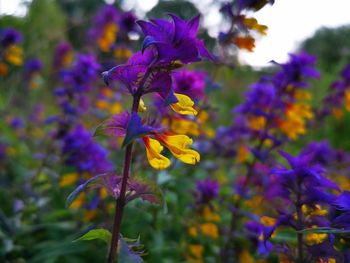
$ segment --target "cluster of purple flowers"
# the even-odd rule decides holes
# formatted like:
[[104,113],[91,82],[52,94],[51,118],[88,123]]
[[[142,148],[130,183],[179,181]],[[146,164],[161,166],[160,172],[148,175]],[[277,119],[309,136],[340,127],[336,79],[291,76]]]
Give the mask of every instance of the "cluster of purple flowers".
[[55,89],[54,93],[64,113],[69,116],[76,116],[80,115],[85,114],[89,106],[89,100],[87,94],[92,88],[91,84],[97,77],[100,66],[93,55],[89,54],[85,55],[79,54],[76,59],[70,68],[66,69],[61,72],[61,76],[63,83],[63,87],[57,88]]
[[5,49],[6,48],[12,45],[16,45],[22,42],[22,34],[13,28],[5,28],[0,30],[0,40],[1,48]]
[[85,129],[82,125],[76,125],[63,139],[62,153],[65,157],[65,161],[66,165],[75,167],[79,173],[89,173],[95,175],[108,172],[112,170],[113,168],[112,164],[108,161],[108,153],[106,149],[102,146],[96,143],[93,139],[92,134]]

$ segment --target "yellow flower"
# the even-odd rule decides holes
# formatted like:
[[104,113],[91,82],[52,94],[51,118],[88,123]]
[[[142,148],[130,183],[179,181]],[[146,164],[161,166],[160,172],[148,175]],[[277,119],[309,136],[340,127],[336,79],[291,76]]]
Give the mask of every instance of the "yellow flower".
[[190,227],[188,230],[188,234],[192,237],[197,237],[198,236],[198,232],[196,228],[197,227]]
[[65,174],[61,177],[59,184],[60,187],[63,187],[68,186],[73,184],[78,180],[79,176],[79,174],[74,172],[75,173],[71,173]]
[[167,168],[170,164],[170,160],[161,154],[163,147],[157,140],[156,140],[146,136],[142,138],[146,147],[146,152],[149,163],[152,167],[158,170],[162,170]]
[[262,35],[266,35],[267,34],[266,30],[267,32],[268,27],[264,25],[259,24],[257,20],[254,18],[244,18],[243,23],[250,29],[255,30],[262,34]]
[[170,105],[171,108],[176,112],[183,115],[197,115],[197,111],[193,108],[194,104],[194,103],[191,99],[191,98],[186,95],[177,93],[175,93],[175,95],[178,100],[178,102]]
[[219,222],[221,220],[220,216],[216,213],[212,212],[212,210],[208,207],[207,206],[203,208],[202,215],[204,219],[205,220],[211,222]]
[[242,144],[240,144],[238,148],[237,156],[238,160],[239,163],[243,163],[247,161],[249,156],[249,151],[247,147]]
[[309,245],[314,245],[322,243],[328,236],[327,234],[323,233],[310,233],[306,235],[306,243]]
[[104,52],[109,52],[110,48],[114,43],[116,39],[116,35],[118,31],[118,29],[117,25],[113,23],[108,23],[110,24],[105,25],[104,30],[102,35],[98,40],[97,42],[100,49]]
[[70,207],[74,209],[76,209],[82,207],[83,204],[86,198],[86,194],[83,192],[81,193],[80,193],[76,199],[71,203]]
[[234,40],[234,41],[238,48],[242,49],[246,49],[247,51],[252,52],[255,46],[255,39],[249,36],[244,36],[240,37],[236,37]]
[[23,64],[23,54],[21,47],[15,45],[11,45],[13,46],[8,47],[5,52],[5,60],[14,65],[18,66]]
[[175,133],[176,134],[188,134],[196,136],[200,136],[200,130],[198,125],[195,121],[187,119],[175,117],[170,118],[172,119],[167,118],[162,121],[162,124],[169,127],[171,131]]
[[202,245],[198,244],[191,244],[190,246],[189,244],[189,248],[191,255],[192,255],[196,258],[199,259],[197,258],[202,258],[203,251],[204,249]]
[[306,104],[290,104],[285,111],[286,119],[279,122],[279,126],[282,132],[289,138],[293,140],[297,139],[299,135],[305,134],[306,130],[305,123],[307,119],[312,119],[313,117],[313,113],[311,109],[311,106]]
[[109,111],[110,111],[111,114],[117,114],[121,113],[122,109],[122,105],[118,102],[114,102],[111,106]]
[[219,236],[218,226],[213,223],[202,223],[204,224],[200,224],[199,227],[203,235],[210,237],[214,239],[217,239]]
[[276,224],[276,219],[271,217],[266,216],[262,216],[260,219],[260,222],[265,226],[272,226]]
[[261,130],[265,128],[266,124],[267,121],[265,117],[261,116],[257,117],[249,117],[248,122],[249,120],[249,127],[252,129],[257,130]]
[[97,100],[95,104],[96,108],[101,109],[107,109],[108,107],[108,102],[104,100],[98,99],[100,100]]
[[140,100],[138,110],[138,112],[145,112],[147,109],[147,107],[146,107],[144,102],[141,98]]
[[117,47],[116,49],[115,47],[113,54],[114,52],[114,56],[118,59],[125,59],[125,60],[129,58],[132,54],[131,50],[125,47]]
[[332,111],[333,114],[337,120],[338,120],[342,119],[343,115],[342,109],[338,108],[333,108]]
[[200,161],[200,156],[198,152],[194,150],[190,149],[188,149],[189,147],[192,143],[192,139],[185,135],[172,135],[158,134],[154,136],[162,143],[162,144],[168,148],[175,157],[185,163],[194,165],[195,164]]
[[350,112],[350,89],[346,89],[345,91],[344,98],[345,102],[345,106],[346,110]]
[[243,250],[239,255],[239,262],[242,263],[254,263],[255,261],[254,259],[247,250]]
[[306,100],[308,101],[312,99],[312,95],[309,91],[303,90],[297,89],[299,90],[296,90],[294,94],[294,98],[298,100]]
[[108,190],[107,192],[106,188],[102,187],[103,188],[100,188],[99,194],[101,199],[106,199],[104,198],[108,197]]

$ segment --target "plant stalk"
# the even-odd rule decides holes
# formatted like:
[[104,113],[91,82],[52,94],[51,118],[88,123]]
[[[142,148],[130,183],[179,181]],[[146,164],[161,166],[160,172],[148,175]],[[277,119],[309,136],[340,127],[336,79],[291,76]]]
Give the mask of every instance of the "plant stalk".
[[[132,154],[133,142],[129,143],[125,150],[124,162],[122,178],[120,194],[116,201],[116,205],[114,218],[112,234],[111,243],[108,256],[107,263],[114,263],[115,261],[118,249],[118,243],[120,234],[120,230],[124,208],[126,204],[126,198],[125,198],[130,167],[131,166]],[[134,96],[132,109],[132,113],[137,113],[141,96],[137,94]]]

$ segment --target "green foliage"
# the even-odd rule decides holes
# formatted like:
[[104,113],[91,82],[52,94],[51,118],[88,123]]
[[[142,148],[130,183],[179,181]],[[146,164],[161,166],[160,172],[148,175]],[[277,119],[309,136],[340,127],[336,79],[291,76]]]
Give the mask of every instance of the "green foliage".
[[319,68],[323,71],[330,73],[337,73],[342,66],[350,61],[350,26],[343,26],[336,28],[328,28],[324,27],[320,29],[311,37],[302,42],[299,48],[306,51],[309,53],[317,56]]
[[110,232],[108,230],[104,229],[93,229],[91,230],[82,236],[72,242],[74,242],[86,240],[93,240],[98,239],[103,241],[109,244],[112,236]]
[[28,14],[24,19],[25,23],[23,28],[24,38],[24,47],[29,58],[34,56],[39,58],[43,61],[44,65],[50,65],[54,49],[58,43],[66,38],[66,18],[59,7],[54,0],[33,0],[28,10]]

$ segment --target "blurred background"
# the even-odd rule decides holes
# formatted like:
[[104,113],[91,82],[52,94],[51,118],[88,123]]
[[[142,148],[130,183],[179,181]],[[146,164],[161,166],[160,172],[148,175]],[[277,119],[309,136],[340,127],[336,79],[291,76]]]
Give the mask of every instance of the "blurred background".
[[[38,58],[42,64],[32,83],[35,87],[28,89],[22,77],[25,73],[25,68],[12,68],[8,78],[0,78],[1,143],[5,145],[2,154],[12,157],[1,163],[0,186],[0,262],[46,262],[105,262],[106,246],[101,242],[71,242],[87,230],[99,224],[79,220],[83,213],[65,208],[65,199],[74,187],[66,189],[52,187],[52,179],[59,185],[59,175],[70,173],[69,168],[58,166],[59,155],[48,160],[43,155],[49,151],[46,134],[50,134],[51,127],[42,127],[30,119],[33,114],[44,115],[43,119],[54,116],[58,111],[53,94],[54,87],[61,86],[52,67],[58,44],[63,42],[70,43],[71,49],[83,53],[95,52],[89,41],[88,33],[94,23],[97,12],[104,4],[111,4],[123,12],[132,11],[140,19],[165,17],[167,13],[174,13],[187,20],[199,12],[202,16],[199,35],[205,42],[208,49],[217,55],[220,49],[217,42],[219,32],[230,26],[218,10],[224,1],[214,0],[171,1],[159,0],[126,0],[122,1],[82,0],[0,0],[0,29],[11,27],[22,33],[22,46],[25,61]],[[260,22],[268,27],[267,36],[257,37],[255,52],[242,51],[234,47],[227,48],[227,65],[214,66],[206,61],[192,68],[207,71],[216,84],[209,96],[216,118],[212,126],[229,125],[232,119],[231,109],[243,101],[243,93],[251,83],[256,82],[263,74],[269,74],[275,70],[272,60],[281,63],[286,62],[289,53],[303,50],[317,57],[317,67],[322,77],[311,85],[314,107],[320,104],[332,82],[336,80],[341,70],[350,60],[350,32],[349,1],[343,0],[330,1],[300,0],[278,1],[274,4],[258,11],[255,16]],[[166,172],[160,173],[158,180],[168,190],[166,198],[171,214],[164,214],[159,207],[135,204],[125,212],[124,232],[134,239],[141,232],[141,238],[150,252],[145,256],[145,262],[182,262],[184,231],[185,211],[190,205],[194,184],[182,174],[188,171],[179,169],[171,173],[178,176],[175,183]],[[312,138],[316,140],[327,138],[333,146],[350,151],[350,115],[346,112],[341,123],[334,118],[328,119],[322,130],[312,130],[291,147],[299,148]],[[110,61],[107,55],[99,54],[97,62],[103,64],[98,73],[120,63],[118,59]],[[128,32],[129,45],[138,50],[143,40],[139,31]],[[22,123],[16,123],[17,117],[26,120],[26,131],[22,131]],[[103,86],[103,81],[97,73],[96,86]],[[90,120],[89,130],[93,130],[98,123]],[[106,222],[102,216],[111,216],[106,211],[96,222]],[[194,173],[199,174],[211,168],[201,167]],[[38,104],[44,104],[44,108],[39,111]],[[96,119],[103,119],[98,113]],[[35,178],[34,183],[27,178]],[[117,159],[115,152],[111,157]],[[209,258],[207,262],[215,262]]]

